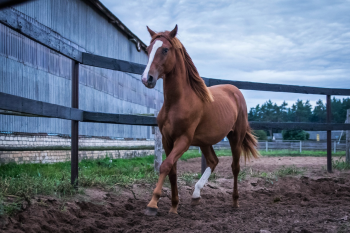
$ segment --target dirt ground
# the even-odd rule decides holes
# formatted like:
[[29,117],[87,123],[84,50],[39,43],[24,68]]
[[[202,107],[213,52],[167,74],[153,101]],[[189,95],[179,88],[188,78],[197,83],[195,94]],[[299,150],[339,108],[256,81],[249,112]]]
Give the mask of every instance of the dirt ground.
[[[24,210],[15,216],[1,220],[0,227],[0,232],[171,232],[259,232],[263,233],[274,232],[350,232],[350,173],[336,171],[330,175],[325,171],[326,158],[312,157],[290,157],[270,158],[266,157],[244,164],[241,169],[248,175],[239,184],[239,197],[240,208],[236,209],[231,208],[232,198],[232,184],[231,157],[221,157],[220,162],[216,170],[216,179],[211,181],[202,191],[201,205],[193,207],[190,204],[194,185],[188,186],[183,180],[179,181],[180,202],[178,215],[168,213],[170,206],[170,190],[167,184],[159,204],[158,216],[145,216],[143,213],[150,198],[154,185],[144,184],[137,184],[127,187],[118,187],[113,191],[104,191],[100,189],[88,189],[84,194],[66,200],[50,197],[36,197],[28,207],[24,206]],[[280,178],[250,177],[253,173],[263,172],[268,173],[291,165],[305,169],[304,174]],[[178,168],[180,173],[194,173],[200,171],[200,158],[185,161],[179,161]]]

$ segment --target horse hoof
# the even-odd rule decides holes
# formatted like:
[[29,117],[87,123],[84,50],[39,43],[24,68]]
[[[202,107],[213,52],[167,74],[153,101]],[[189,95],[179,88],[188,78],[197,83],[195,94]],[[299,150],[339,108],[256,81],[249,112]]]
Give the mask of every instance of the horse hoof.
[[179,214],[177,212],[177,208],[171,208],[169,211],[169,213],[175,214]]
[[200,197],[198,198],[192,198],[191,205],[194,206],[201,204],[200,203]]
[[152,216],[156,216],[158,212],[158,209],[157,208],[147,207],[144,213],[145,215]]

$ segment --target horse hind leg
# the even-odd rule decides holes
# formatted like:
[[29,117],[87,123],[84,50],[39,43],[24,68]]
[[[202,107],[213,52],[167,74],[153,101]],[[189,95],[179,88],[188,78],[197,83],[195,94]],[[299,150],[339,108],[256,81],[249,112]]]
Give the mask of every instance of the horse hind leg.
[[193,192],[191,205],[198,205],[200,201],[200,192],[201,190],[207,182],[209,177],[214,170],[217,165],[219,160],[218,159],[212,146],[207,146],[203,147],[200,147],[202,152],[204,155],[206,160],[207,166],[207,167],[205,171],[199,181],[196,183],[194,192]]
[[233,196],[233,205],[234,209],[239,207],[238,200],[239,197],[237,184],[239,172],[240,172],[240,157],[242,150],[241,148],[242,140],[236,133],[231,131],[228,135],[227,137],[229,141],[232,153],[233,159],[231,166],[234,178],[233,191],[232,198]]

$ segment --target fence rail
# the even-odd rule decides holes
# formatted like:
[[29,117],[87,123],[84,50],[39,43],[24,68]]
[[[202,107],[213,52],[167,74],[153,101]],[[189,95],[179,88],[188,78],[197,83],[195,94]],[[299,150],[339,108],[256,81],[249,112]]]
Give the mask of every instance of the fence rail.
[[[115,124],[141,125],[146,126],[157,126],[156,117],[139,115],[121,114],[85,111],[75,108],[68,107],[30,99],[0,92],[0,114],[15,115],[33,117],[42,117],[57,118],[85,122],[108,123]],[[350,124],[330,123],[319,123],[297,122],[290,122],[286,123],[282,122],[261,122],[249,121],[250,127],[256,130],[261,129],[274,129],[289,130],[300,129],[314,131],[341,130],[350,130]]]
[[[350,96],[350,89],[345,89],[325,88],[293,85],[275,84],[252,82],[239,81],[227,80],[215,79],[202,77],[202,78],[208,86],[211,86],[223,84],[229,84],[234,85],[240,89],[261,91],[282,92],[308,94],[331,95],[341,95]],[[96,55],[88,53],[82,53],[82,64],[96,67],[126,72],[137,74],[142,74],[146,66],[146,65],[134,63],[117,59],[110,58]]]
[[[0,22],[29,38],[40,43],[49,48],[75,61],[72,78],[72,108],[62,106],[11,95],[4,93],[0,93],[0,110],[0,114],[6,114],[21,115],[36,117],[51,117],[72,120],[72,143],[71,158],[72,162],[71,173],[71,179],[72,183],[76,183],[78,175],[78,130],[79,122],[91,122],[156,126],[156,121],[155,117],[148,117],[144,116],[106,113],[91,112],[79,110],[78,99],[79,74],[77,71],[80,64],[115,70],[137,74],[142,74],[145,65],[96,55],[82,52],[54,35],[46,32],[30,21],[8,8],[0,11]],[[327,168],[328,172],[332,172],[331,158],[331,130],[350,130],[350,124],[331,124],[331,110],[330,99],[331,95],[337,95],[350,96],[350,89],[338,89],[300,86],[237,81],[203,78],[207,86],[211,86],[221,84],[231,84],[236,86],[241,89],[249,90],[279,92],[283,92],[307,94],[319,94],[327,96],[327,124],[310,123],[260,122],[250,122],[252,129],[293,129],[316,130],[327,130]],[[0,10],[3,2],[7,4],[9,1],[1,1]],[[204,159],[202,157],[202,166],[205,166]],[[11,1],[15,4],[22,1]]]
[[31,1],[34,1],[32,0],[0,0],[0,9],[3,8],[12,6],[20,4]]
[[254,82],[234,81],[228,80],[212,79],[208,78],[208,86],[223,84],[230,84],[234,85],[240,89],[251,90],[261,91],[280,92],[296,93],[307,94],[331,95],[339,95],[350,96],[350,89],[323,88],[317,87],[290,85],[277,84],[261,83]]

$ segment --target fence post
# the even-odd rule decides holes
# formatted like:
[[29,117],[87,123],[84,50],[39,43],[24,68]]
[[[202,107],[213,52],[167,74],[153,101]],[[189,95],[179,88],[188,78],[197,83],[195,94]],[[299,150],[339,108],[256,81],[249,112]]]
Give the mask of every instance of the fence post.
[[266,143],[266,152],[268,152],[268,141],[266,141],[265,145]]
[[[77,189],[78,185],[78,165],[79,161],[78,157],[78,153],[79,131],[79,121],[76,121],[72,120],[71,123],[71,184],[75,186]],[[79,63],[73,61],[72,73],[71,92],[71,107],[74,108],[79,108]]]
[[302,153],[302,141],[300,139],[300,153]]
[[[327,171],[330,173],[332,173],[332,158],[331,141],[331,130],[327,130]],[[329,95],[327,95],[327,107],[326,105],[327,111],[327,124],[330,124],[331,122],[331,96]]]
[[[154,139],[155,141],[154,153],[155,155],[154,164],[154,168],[157,173],[159,173],[160,167],[162,163],[162,136],[158,127],[154,127],[155,131]],[[154,115],[157,116],[158,114],[158,110],[157,112],[156,110]]]
[[334,140],[334,147],[333,150],[334,148],[334,153],[336,153],[336,140]]
[[[347,130],[346,133],[346,160],[349,164],[350,162],[350,130]],[[347,112],[347,123],[350,124],[350,109],[348,109]]]

